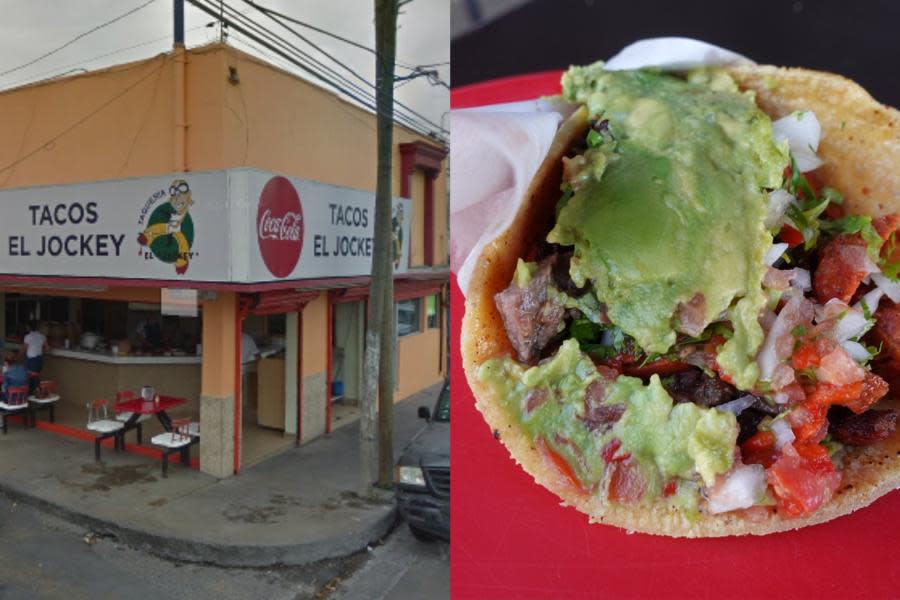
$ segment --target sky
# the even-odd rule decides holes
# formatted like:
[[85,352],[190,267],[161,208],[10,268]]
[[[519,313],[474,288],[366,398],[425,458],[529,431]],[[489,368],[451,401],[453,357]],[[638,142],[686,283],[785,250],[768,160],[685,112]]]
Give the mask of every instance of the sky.
[[[172,48],[172,0],[0,0],[0,70],[0,90],[45,78],[88,71],[153,56]],[[450,3],[445,0],[413,0],[402,7],[398,22],[397,61],[410,66],[443,63],[435,68],[443,81],[449,84],[450,36]],[[374,0],[255,0],[259,4],[374,49],[375,44],[374,21]],[[424,76],[397,86],[395,98],[433,123],[447,127],[446,113],[449,109],[449,92],[446,87],[430,84]],[[303,35],[373,83],[375,70],[373,54],[317,32],[297,27]],[[214,19],[185,0],[185,39],[188,48],[219,40],[219,26],[207,27]],[[338,66],[280,27],[242,0],[227,0],[228,4],[338,70]],[[301,74],[300,70],[268,51],[232,31],[227,42],[282,68]],[[115,23],[83,37],[60,51],[21,69],[17,68],[107,21],[149,1],[149,5]],[[408,75],[409,69],[397,68],[397,75]]]

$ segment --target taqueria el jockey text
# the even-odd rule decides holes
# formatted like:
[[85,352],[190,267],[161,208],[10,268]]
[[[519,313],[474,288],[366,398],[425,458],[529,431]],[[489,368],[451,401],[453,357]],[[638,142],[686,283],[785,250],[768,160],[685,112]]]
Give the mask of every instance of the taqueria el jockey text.
[[101,216],[96,202],[83,202],[47,204],[31,204],[22,208],[28,212],[28,222],[35,231],[22,231],[8,237],[8,252],[10,257],[47,256],[88,257],[96,256],[104,257],[121,255],[126,234],[122,233],[84,232],[79,233],[72,230],[72,226],[95,225],[101,223]]

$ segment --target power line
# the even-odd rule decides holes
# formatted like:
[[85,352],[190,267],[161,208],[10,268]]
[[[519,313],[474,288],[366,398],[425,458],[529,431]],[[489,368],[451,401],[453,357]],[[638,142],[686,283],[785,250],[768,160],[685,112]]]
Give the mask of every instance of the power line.
[[[137,48],[166,40],[171,40],[172,36],[169,34],[164,36],[101,54],[90,58],[67,64],[51,70],[40,73],[30,77],[13,82],[5,86],[1,91],[14,88],[21,85],[29,83],[37,83],[46,79],[53,79],[69,73],[73,71],[75,67],[93,62],[97,60],[118,54]],[[206,24],[196,26],[186,30],[186,33],[206,28],[215,23],[211,22]],[[66,71],[60,72],[65,69]]]
[[[323,49],[309,40],[294,29],[281,22],[273,15],[277,15],[294,23],[295,20],[289,17],[285,17],[280,13],[261,7],[251,0],[243,0],[248,4],[256,8],[261,12],[300,39],[341,67],[358,79],[374,90],[375,86],[367,79]],[[441,126],[433,122],[423,115],[415,111],[398,100],[395,100],[395,104],[413,114],[419,119],[430,126],[440,131],[444,131]]]
[[157,0],[147,0],[145,3],[95,27],[79,35],[60,46],[34,59],[16,67],[0,72],[0,76],[4,76],[11,73],[18,71],[34,64],[54,54],[71,45],[81,39],[114,23],[128,16],[137,12],[156,1]]
[[0,168],[0,173],[6,172],[21,163],[33,156],[46,149],[52,144],[109,106],[155,74],[159,72],[170,59],[172,55],[162,58],[159,65],[156,69],[152,69],[146,74],[131,84],[86,115],[75,122],[53,137],[43,143],[30,152],[18,158],[14,161]]
[[[374,49],[347,38],[295,18],[285,14],[263,6],[252,0],[243,0],[261,12],[266,13],[271,13],[299,26],[312,30],[367,52],[373,55],[377,54]],[[399,61],[395,61],[396,65],[409,70],[414,70],[420,67],[425,67],[442,66],[450,63],[448,61],[433,64],[413,66]]]
[[[364,107],[377,113],[373,96],[362,89],[283,38],[252,20],[248,19],[226,3],[214,3],[214,0],[208,0],[209,6],[201,0],[188,0],[194,6],[216,18],[223,18],[229,26],[283,58],[296,67],[301,69]],[[389,115],[395,121],[408,127],[424,136],[434,136],[433,132],[416,123],[412,118],[401,114]],[[228,12],[220,15],[220,11]],[[438,136],[439,141],[445,141]]]

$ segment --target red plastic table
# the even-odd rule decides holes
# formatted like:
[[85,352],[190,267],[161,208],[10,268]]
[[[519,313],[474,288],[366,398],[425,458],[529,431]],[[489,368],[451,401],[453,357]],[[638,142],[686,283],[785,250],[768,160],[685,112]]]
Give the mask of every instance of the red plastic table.
[[126,429],[134,424],[140,415],[145,414],[152,414],[156,416],[166,431],[171,431],[172,427],[172,421],[166,411],[186,403],[186,399],[167,396],[159,396],[158,401],[145,401],[139,398],[121,402],[114,404],[113,409],[117,412],[129,412],[133,414],[125,425]]
[[[451,276],[452,503],[451,538],[451,594],[453,598],[767,598],[900,598],[900,560],[895,557],[900,540],[900,493],[894,492],[855,513],[821,525],[769,536],[687,540],[628,533],[612,527],[588,524],[587,517],[573,509],[560,507],[558,498],[535,483],[510,458],[504,446],[496,440],[478,412],[463,373],[458,344],[464,304],[455,276]],[[521,100],[559,92],[559,73],[553,72],[491,82],[454,90],[451,97],[452,108]]]

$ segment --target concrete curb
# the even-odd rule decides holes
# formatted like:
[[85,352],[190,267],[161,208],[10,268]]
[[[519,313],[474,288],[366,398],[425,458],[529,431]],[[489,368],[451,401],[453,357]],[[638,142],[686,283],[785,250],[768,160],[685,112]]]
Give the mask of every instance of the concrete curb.
[[17,502],[29,505],[100,534],[112,536],[129,546],[166,559],[226,567],[242,567],[259,568],[279,565],[290,566],[301,566],[327,559],[341,558],[363,550],[371,543],[383,537],[392,529],[398,518],[396,506],[392,506],[386,513],[374,522],[341,535],[309,542],[274,546],[238,544],[222,544],[187,538],[173,538],[103,520],[87,514],[76,511],[0,482],[0,493]]

